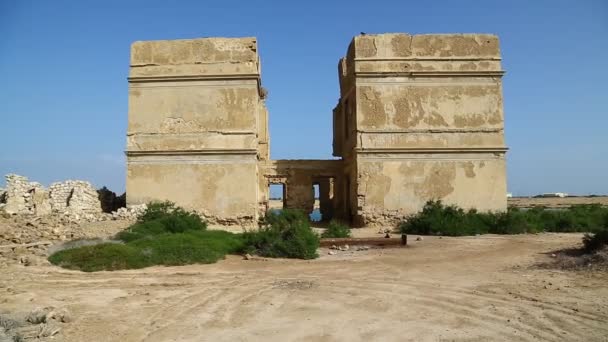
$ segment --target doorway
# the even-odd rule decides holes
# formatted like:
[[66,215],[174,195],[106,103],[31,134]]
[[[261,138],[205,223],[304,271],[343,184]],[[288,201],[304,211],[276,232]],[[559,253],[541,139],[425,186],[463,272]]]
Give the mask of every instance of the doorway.
[[268,207],[268,211],[278,212],[282,211],[285,207],[286,189],[284,183],[269,183],[269,194]]

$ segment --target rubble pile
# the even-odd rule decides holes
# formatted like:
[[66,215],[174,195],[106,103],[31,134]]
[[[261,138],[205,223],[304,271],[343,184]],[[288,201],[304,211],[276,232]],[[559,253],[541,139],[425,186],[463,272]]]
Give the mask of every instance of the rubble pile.
[[134,205],[127,208],[125,207],[119,208],[115,211],[110,214],[113,220],[136,220],[139,216],[143,214],[147,208],[147,204],[142,204],[140,205]]
[[[126,208],[117,206],[124,202],[124,196],[116,196],[107,189],[101,195],[89,182],[74,180],[53,183],[47,188],[36,182],[30,182],[26,177],[10,174],[6,176],[6,189],[0,189],[0,266],[9,263],[18,263],[27,266],[45,263],[49,248],[66,241],[79,239],[110,238],[133,223],[148,207],[144,204]],[[105,198],[106,208],[117,208],[111,212],[103,212],[100,198]]]
[[30,216],[26,215],[8,215],[0,216],[0,269],[6,264],[20,264],[27,266],[47,263],[48,249],[68,241],[88,239],[110,239],[133,223],[133,220],[113,220],[111,214],[102,214],[107,220],[103,221],[89,222],[84,221],[76,222],[63,215]]
[[26,314],[12,314],[4,312],[0,312],[0,341],[27,341],[31,340],[40,341],[50,341],[54,340],[58,337],[65,323],[70,323],[73,319],[70,311],[65,308],[59,309],[51,306],[43,308],[37,308]]

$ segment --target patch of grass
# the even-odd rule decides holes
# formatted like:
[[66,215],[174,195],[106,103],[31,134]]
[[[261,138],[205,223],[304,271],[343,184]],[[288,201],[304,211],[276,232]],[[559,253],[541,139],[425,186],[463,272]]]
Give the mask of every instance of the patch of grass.
[[298,211],[285,210],[278,214],[269,213],[264,220],[264,224],[260,230],[239,234],[223,231],[207,230],[207,225],[194,213],[186,211],[169,202],[150,204],[145,212],[136,223],[115,236],[121,243],[102,243],[94,245],[78,246],[56,252],[48,258],[51,263],[65,268],[90,272],[108,270],[137,269],[157,265],[172,266],[199,263],[203,264],[216,262],[222,259],[228,254],[237,254],[245,251],[269,257],[278,257],[311,259],[317,257],[316,249],[319,245],[319,238],[310,227],[307,216]]
[[152,238],[146,238],[133,241],[130,245],[140,250],[143,257],[149,265],[181,265],[199,263],[203,264],[214,263],[222,259],[228,254],[233,254],[237,253],[243,249],[243,242],[241,236],[229,232],[221,231],[190,231],[183,233],[171,233],[159,235]]
[[243,234],[244,245],[246,252],[268,257],[311,259],[318,257],[317,250],[319,246],[319,237],[311,228],[307,217],[302,211],[285,209],[278,213],[268,212],[265,217],[263,224],[257,231],[250,231]]
[[329,225],[326,229],[321,235],[322,238],[347,238],[351,237],[351,228],[335,220],[332,220]]
[[180,265],[198,263],[213,263],[223,258],[227,254],[237,253],[244,248],[241,235],[222,231],[206,231],[206,223],[195,213],[188,212],[168,202],[157,204],[151,204],[137,223],[117,234],[116,238],[125,243],[105,243],[62,250],[51,255],[49,261],[64,268],[80,270],[88,272],[106,270],[134,269],[157,265]]
[[494,234],[514,234],[544,232],[594,232],[602,229],[608,216],[608,208],[597,205],[578,205],[564,210],[549,210],[542,208],[536,208],[528,210],[510,209],[506,212],[492,213],[480,213],[475,210],[466,211],[454,205],[445,205],[440,201],[428,201],[422,211],[409,217],[399,225],[402,233],[411,234],[457,236],[493,233]]
[[132,246],[121,244],[106,243],[90,246],[86,246],[59,251],[51,255],[48,260],[53,264],[67,269],[78,270],[89,272],[107,270],[134,269],[150,266],[145,260],[140,250]]

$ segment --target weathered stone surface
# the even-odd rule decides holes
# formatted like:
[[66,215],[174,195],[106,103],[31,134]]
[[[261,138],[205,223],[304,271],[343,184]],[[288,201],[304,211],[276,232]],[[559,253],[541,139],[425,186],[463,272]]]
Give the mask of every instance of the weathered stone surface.
[[132,44],[129,95],[129,120],[127,138],[127,201],[128,205],[144,203],[153,200],[170,200],[188,209],[196,211],[212,223],[255,225],[258,217],[258,161],[269,159],[267,112],[264,102],[266,94],[261,87],[256,38],[204,38],[187,40],[139,42]]
[[96,189],[87,181],[69,180],[64,182],[57,182],[50,185],[49,190],[51,202],[50,203],[53,211],[61,211],[68,210],[76,212],[91,213],[97,213],[101,212],[101,206]]
[[421,209],[426,200],[438,199],[467,208],[498,211],[506,209],[506,188],[504,122],[501,77],[503,73],[498,38],[488,34],[413,35],[398,33],[356,36],[338,66],[341,99],[333,112],[334,133],[333,148],[337,160],[269,160],[268,110],[264,103],[267,93],[261,86],[259,58],[256,38],[211,38],[133,43],[131,54],[128,131],[127,136],[127,203],[134,204],[155,200],[169,200],[200,213],[213,223],[253,225],[269,205],[269,184],[285,184],[284,207],[312,211],[314,200],[313,184],[319,184],[321,209],[325,218],[334,217],[362,225],[390,225]]
[[499,43],[496,36],[477,34],[420,35],[396,34],[355,36],[340,66],[339,72],[342,98],[334,111],[334,155],[344,158],[345,165],[352,165],[351,170],[344,173],[343,192],[347,194],[342,212],[361,225],[391,225],[420,210],[427,200],[437,199],[466,208],[476,208],[482,211],[506,211],[506,176],[503,110]]

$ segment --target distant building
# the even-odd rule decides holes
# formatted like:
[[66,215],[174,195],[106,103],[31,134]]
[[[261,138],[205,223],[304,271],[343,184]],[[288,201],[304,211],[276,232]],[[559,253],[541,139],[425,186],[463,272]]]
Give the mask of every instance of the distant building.
[[568,195],[567,193],[557,192],[555,193],[544,193],[538,196],[539,197],[556,197],[563,198],[568,197]]

